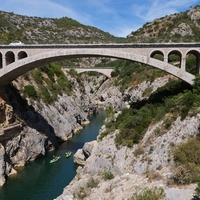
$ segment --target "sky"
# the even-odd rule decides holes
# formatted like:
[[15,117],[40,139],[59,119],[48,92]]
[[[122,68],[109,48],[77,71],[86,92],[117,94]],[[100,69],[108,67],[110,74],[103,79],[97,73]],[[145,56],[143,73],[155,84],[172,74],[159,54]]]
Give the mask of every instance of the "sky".
[[98,28],[115,36],[121,37],[125,37],[133,31],[135,31],[144,25],[145,23],[150,22],[157,18],[164,17],[164,16],[185,11],[196,5],[200,5],[200,0],[1,0],[0,6],[0,10],[8,12],[12,12],[16,14],[31,16],[53,18],[69,17],[81,23],[82,24],[92,26]]

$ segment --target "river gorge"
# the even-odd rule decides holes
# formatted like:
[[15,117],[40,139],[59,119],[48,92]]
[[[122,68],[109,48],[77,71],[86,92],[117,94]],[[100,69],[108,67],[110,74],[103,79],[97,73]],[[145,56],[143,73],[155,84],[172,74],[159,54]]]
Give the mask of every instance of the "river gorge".
[[[17,174],[10,177],[9,178],[4,186],[0,190],[0,199],[11,200],[16,199],[20,199],[37,200],[35,199],[49,200],[55,198],[61,194],[65,186],[69,184],[74,177],[76,172],[77,165],[73,161],[73,156],[67,159],[65,156],[65,152],[70,151],[74,154],[78,149],[83,147],[84,143],[89,141],[96,140],[97,136],[105,118],[105,111],[101,108],[98,113],[89,115],[89,119],[90,123],[87,125],[80,131],[74,135],[74,137],[63,143],[59,145],[58,149],[52,152],[50,152],[43,158],[38,159],[30,163],[23,167],[17,169]],[[55,163],[51,164],[49,162],[53,155],[61,156],[61,159]]]
[[[8,142],[3,145],[6,152],[10,153],[10,159],[18,165],[15,169],[18,173],[12,173],[2,187],[0,195],[8,195],[3,197],[12,199],[18,192],[23,196],[31,194],[34,196],[27,199],[44,199],[54,199],[61,200],[68,199],[72,200],[78,198],[78,196],[84,197],[88,200],[99,199],[99,193],[104,195],[101,200],[131,199],[132,195],[138,187],[162,187],[164,190],[168,199],[173,200],[178,199],[189,200],[192,196],[196,185],[192,184],[184,188],[168,185],[167,181],[173,174],[170,167],[173,166],[173,159],[169,160],[169,152],[171,143],[179,143],[185,140],[189,136],[197,134],[199,125],[199,115],[182,120],[178,117],[169,131],[159,137],[155,137],[155,131],[157,127],[162,127],[162,120],[154,126],[150,126],[142,140],[131,148],[124,146],[120,148],[116,147],[114,140],[118,129],[104,137],[102,141],[98,140],[93,147],[91,154],[86,161],[85,166],[74,165],[72,155],[69,159],[63,158],[64,152],[71,150],[74,154],[76,150],[82,148],[85,141],[79,138],[74,142],[75,138],[84,135],[75,133],[88,123],[88,113],[96,111],[98,107],[108,108],[112,106],[115,112],[114,117],[118,115],[123,108],[128,108],[131,102],[141,101],[146,98],[143,94],[146,88],[151,88],[152,92],[168,82],[170,77],[169,75],[150,81],[145,81],[139,84],[134,88],[128,88],[122,93],[119,88],[113,85],[112,79],[105,80],[103,76],[89,78],[91,79],[89,84],[84,77],[84,98],[80,94],[81,86],[80,88],[73,78],[74,85],[76,86],[73,96],[62,95],[58,97],[58,100],[51,105],[45,106],[41,110],[37,103],[29,102],[33,104],[35,109],[26,111],[26,121],[30,128],[24,127],[24,131]],[[49,148],[53,146],[54,139],[52,135],[67,141],[59,146],[58,150],[47,153],[45,158],[39,158],[32,162],[29,161],[36,158],[35,154],[44,157],[45,152],[40,147],[41,143],[36,142],[39,140]],[[50,130],[54,129],[54,134],[50,131],[50,135],[44,134],[38,134],[33,131],[34,124],[38,124],[35,127]],[[104,180],[102,175],[107,168],[115,177],[111,180]],[[54,154],[61,155],[62,159],[50,166],[49,161]],[[94,140],[98,134],[98,131],[102,124],[102,122],[98,125],[93,122],[85,127],[85,129],[91,125],[98,127],[94,138],[88,140]],[[94,178],[99,184],[94,188],[86,187]],[[2,176],[10,169],[9,165],[2,169]],[[23,180],[25,176],[29,177],[28,182],[23,184]],[[46,196],[46,189],[41,188],[51,188]],[[33,141],[32,135],[37,136]],[[21,166],[28,161],[24,168]],[[61,170],[60,176],[56,173]],[[75,136],[70,139],[71,135]],[[15,152],[12,148],[16,148]],[[139,155],[135,154],[139,151]],[[25,190],[26,194],[22,194]],[[45,124],[42,122],[49,122]],[[70,178],[68,172],[70,171]]]

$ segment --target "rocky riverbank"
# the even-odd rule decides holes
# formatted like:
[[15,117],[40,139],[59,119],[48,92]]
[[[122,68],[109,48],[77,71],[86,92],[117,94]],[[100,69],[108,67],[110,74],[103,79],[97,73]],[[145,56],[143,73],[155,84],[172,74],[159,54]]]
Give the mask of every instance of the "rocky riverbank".
[[[124,147],[117,149],[114,140],[117,130],[113,133],[106,136],[101,140],[93,141],[84,145],[83,149],[78,150],[74,157],[74,161],[85,166],[77,168],[77,175],[73,180],[64,190],[62,195],[57,198],[57,200],[71,200],[78,199],[78,197],[83,197],[88,200],[98,199],[105,200],[112,200],[131,199],[134,193],[145,189],[146,188],[162,188],[164,191],[165,199],[175,200],[179,199],[184,200],[189,200],[193,197],[196,184],[182,186],[178,186],[172,183],[173,177],[173,171],[176,170],[171,155],[171,147],[172,143],[175,145],[185,141],[189,136],[193,136],[199,132],[198,128],[200,121],[200,116],[198,113],[197,117],[188,118],[182,121],[178,117],[169,131],[161,136],[157,137],[155,135],[155,129],[163,123],[161,122],[155,126],[148,129],[145,136],[138,145],[134,145],[133,148]],[[112,180],[107,177],[109,173],[113,175]]]
[[[199,114],[195,117],[188,117],[183,121],[179,116],[168,131],[161,134],[157,134],[158,129],[162,131],[163,120],[159,122],[147,130],[145,135],[139,144],[133,146],[133,148],[123,147],[117,148],[114,139],[118,130],[105,136],[102,141],[98,139],[84,145],[83,149],[78,150],[74,157],[74,161],[82,165],[77,170],[77,175],[69,185],[64,188],[63,194],[58,197],[57,200],[91,199],[112,200],[131,199],[134,193],[138,193],[143,191],[147,188],[152,188],[157,190],[161,189],[163,192],[163,199],[178,200],[176,199],[188,200],[192,199],[197,184],[194,184],[179,186],[173,183],[175,167],[172,155],[172,147],[185,141],[191,136],[195,136],[199,131],[200,116]],[[155,91],[158,87],[167,82],[169,77],[164,77],[166,78],[158,79],[151,83],[143,83],[137,87],[137,90],[128,90],[122,95],[116,87],[109,85],[109,81],[105,82],[99,90],[97,101],[98,105],[108,106],[112,104],[116,112],[120,112],[121,107],[129,105],[129,101],[136,101],[145,98],[143,95],[145,88],[150,87]],[[106,126],[103,126],[100,132],[104,130]]]

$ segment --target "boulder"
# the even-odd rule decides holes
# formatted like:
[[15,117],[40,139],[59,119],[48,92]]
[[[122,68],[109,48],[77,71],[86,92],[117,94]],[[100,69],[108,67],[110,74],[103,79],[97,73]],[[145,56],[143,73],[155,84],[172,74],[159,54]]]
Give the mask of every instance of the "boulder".
[[78,149],[78,151],[74,154],[73,159],[74,157],[74,163],[76,163],[80,165],[85,165],[86,163],[85,155],[84,154],[82,150],[83,149]]
[[90,156],[93,149],[96,144],[97,146],[97,141],[90,141],[92,142],[88,142],[84,144],[83,149],[83,154],[85,155],[85,159],[86,159]]

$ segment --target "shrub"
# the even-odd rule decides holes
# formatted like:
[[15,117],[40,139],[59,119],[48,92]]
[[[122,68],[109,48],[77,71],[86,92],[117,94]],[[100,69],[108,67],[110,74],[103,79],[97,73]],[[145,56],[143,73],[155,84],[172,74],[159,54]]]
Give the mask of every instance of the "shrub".
[[116,135],[115,141],[116,145],[125,145],[131,148],[134,143],[138,143],[140,139],[141,139],[147,128],[153,119],[152,116],[152,107],[148,105],[144,107],[143,107],[139,110],[133,109],[135,110],[127,109],[123,109],[121,114],[117,117],[116,122],[116,128],[119,128],[120,130],[119,134]]
[[105,169],[103,173],[103,178],[106,182],[106,180],[110,180],[114,178],[114,176],[109,170]]
[[198,135],[197,137],[189,139],[186,143],[183,143],[177,146],[173,151],[174,160],[177,166],[176,168],[179,169],[174,171],[175,181],[176,182],[179,184],[186,184],[194,182],[196,182],[200,172],[200,156],[199,158],[200,152],[200,139]]
[[153,90],[153,87],[149,87],[145,89],[142,95],[143,97],[148,96],[150,95]]
[[102,140],[102,139],[110,133],[110,132],[106,130],[107,131],[102,132],[98,138],[101,142]]
[[180,185],[189,184],[192,182],[192,179],[190,171],[184,166],[182,165],[178,165],[180,166],[176,166],[176,167],[173,171],[173,180],[176,184]]
[[198,179],[198,184],[196,188],[195,187],[195,192],[198,197],[200,197],[200,176]]
[[77,195],[74,196],[77,196],[78,199],[83,200],[86,196],[87,198],[87,195],[84,187],[80,187],[78,192]]
[[33,85],[26,85],[28,86],[24,86],[24,93],[28,95],[28,97],[36,98],[37,97],[37,93]]
[[42,73],[40,69],[37,69],[33,72],[35,72],[33,75],[33,77],[35,81],[38,85],[41,84],[42,84],[43,80],[43,78]]
[[40,96],[46,104],[48,104],[52,103],[53,100],[51,95],[49,91],[45,86],[41,85],[40,89],[41,91],[39,94]]
[[166,194],[165,196],[164,189],[160,187],[158,188],[148,188],[140,189],[142,188],[137,188],[136,192],[133,194],[132,199],[133,200],[159,200],[165,198]]
[[145,150],[144,147],[143,147],[139,145],[138,146],[137,148],[136,148],[134,152],[134,156],[136,157],[142,154],[144,154]]
[[99,183],[99,181],[94,179],[93,176],[87,184],[87,187],[90,188],[97,188],[97,187]]
[[196,165],[200,165],[200,156],[199,158],[200,152],[200,141],[199,137],[189,139],[186,143],[183,143],[179,145],[175,148],[174,153],[173,152],[175,162],[180,163],[186,165],[189,163],[194,163]]

